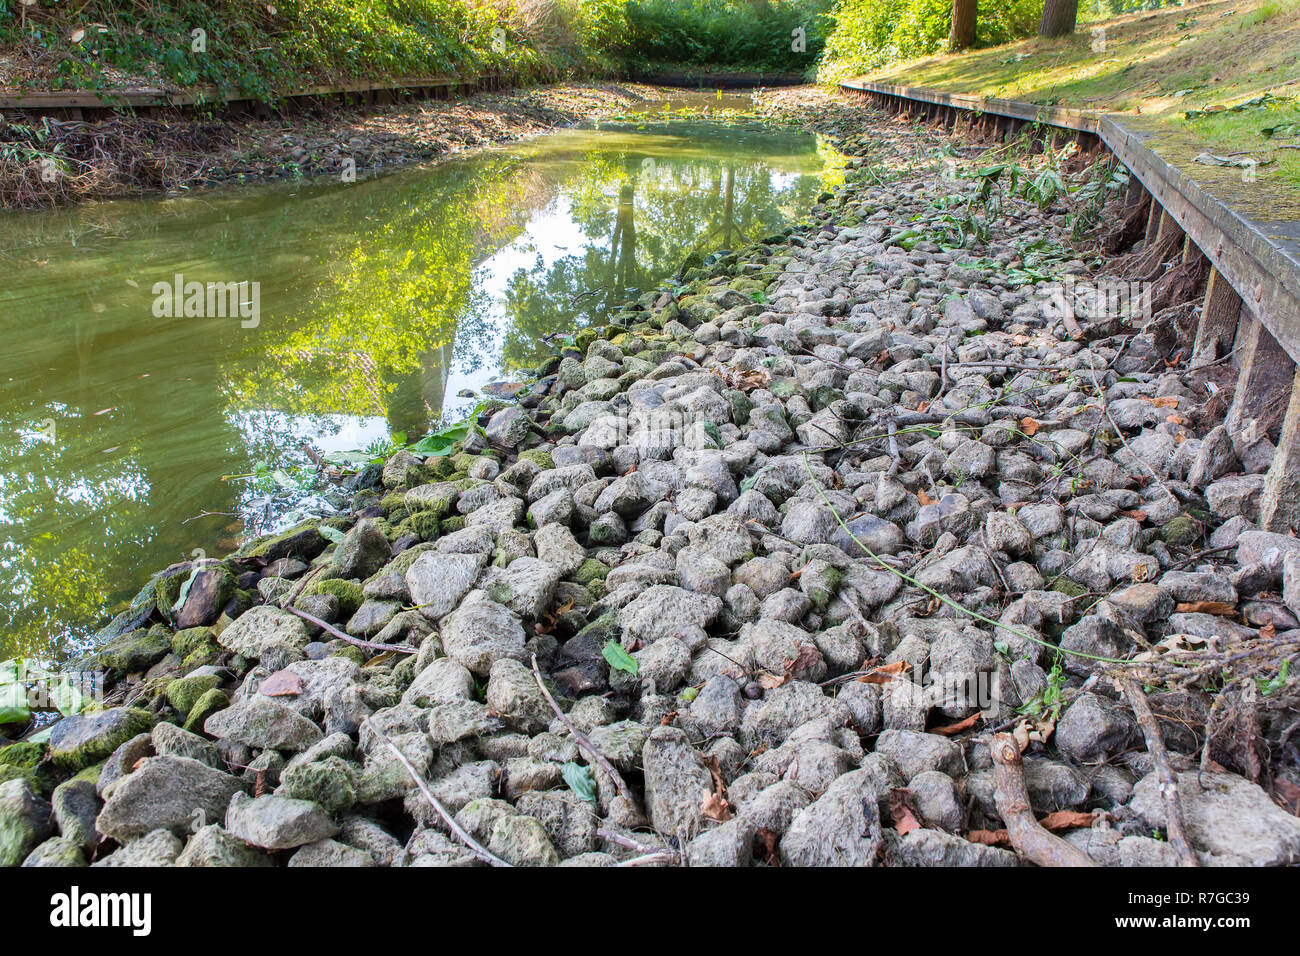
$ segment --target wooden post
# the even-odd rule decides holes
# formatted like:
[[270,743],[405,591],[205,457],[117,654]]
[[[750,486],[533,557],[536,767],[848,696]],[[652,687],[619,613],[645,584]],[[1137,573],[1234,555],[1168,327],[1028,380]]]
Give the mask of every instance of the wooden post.
[[1183,231],[1174,218],[1168,211],[1162,209],[1157,229],[1156,238],[1157,241],[1163,239],[1168,235],[1175,235],[1182,234]]
[[1260,525],[1265,530],[1285,534],[1300,525],[1300,372],[1292,382],[1292,390],[1277,447],[1277,452],[1267,473],[1261,502]]
[[1276,430],[1287,408],[1288,396],[1296,370],[1294,362],[1257,317],[1243,309],[1237,344],[1240,371],[1225,425],[1238,457]]
[[1192,367],[1222,358],[1232,346],[1242,309],[1242,299],[1216,269],[1211,269],[1201,313],[1194,341]]
[[1148,246],[1156,239],[1163,210],[1153,196],[1149,212],[1145,236]]

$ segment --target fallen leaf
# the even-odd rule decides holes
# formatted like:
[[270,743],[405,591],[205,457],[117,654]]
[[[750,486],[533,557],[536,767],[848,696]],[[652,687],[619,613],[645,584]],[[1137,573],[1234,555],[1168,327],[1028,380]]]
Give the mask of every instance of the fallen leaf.
[[1021,429],[1025,435],[1032,437],[1036,434],[1040,427],[1040,423],[1036,420],[1032,418],[1027,417],[1020,420],[1020,425]]
[[1010,846],[1010,840],[1008,831],[1004,829],[994,830],[985,830],[981,829],[969,831],[966,836],[967,841],[990,846]]
[[1050,831],[1057,831],[1091,827],[1099,815],[1095,812],[1085,812],[1064,810],[1050,813],[1039,821],[1044,828]]
[[910,832],[924,828],[912,805],[912,793],[905,788],[892,788],[889,792],[889,808],[895,830],[902,836]]
[[1273,640],[1276,636],[1276,626],[1271,621],[1260,627],[1258,633],[1260,638],[1266,640]]
[[870,684],[887,684],[892,682],[895,677],[903,675],[909,667],[907,660],[899,660],[890,664],[879,667],[856,679],[859,682]]
[[980,711],[956,723],[938,727],[932,728],[927,732],[939,735],[948,736],[954,735],[973,726],[981,717]]
[[69,37],[70,42],[75,44],[80,43],[85,36],[85,32],[84,28],[78,28],[73,31]]
[[771,866],[780,866],[780,861],[777,849],[778,839],[776,833],[770,829],[765,827],[759,827],[758,834],[763,843],[766,857],[765,862]]
[[1217,601],[1195,601],[1179,603],[1176,607],[1177,613],[1202,613],[1220,616],[1233,617],[1236,613],[1235,605],[1227,602]]
[[918,500],[921,505],[928,505],[933,503],[933,499],[923,490],[919,490],[917,494]]
[[720,822],[725,822],[731,819],[732,815],[731,808],[724,796],[720,797],[714,790],[705,790],[701,806],[701,812],[710,819]]
[[281,670],[272,674],[262,681],[259,687],[259,692],[264,696],[272,697],[281,696],[299,696],[303,690],[303,679],[297,674],[288,670]]
[[778,676],[769,672],[766,672],[758,677],[758,682],[764,689],[771,690],[783,686],[790,678],[785,675]]
[[1129,517],[1140,523],[1146,522],[1148,516],[1146,512],[1140,509],[1133,509],[1135,510],[1121,512],[1122,515]]
[[1154,407],[1161,408],[1176,408],[1178,404],[1178,398],[1175,396],[1164,396],[1155,398],[1147,397]]

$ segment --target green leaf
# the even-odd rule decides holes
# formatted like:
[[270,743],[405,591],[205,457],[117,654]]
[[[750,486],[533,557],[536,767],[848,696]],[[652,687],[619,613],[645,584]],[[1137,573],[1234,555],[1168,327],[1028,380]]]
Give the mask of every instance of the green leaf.
[[571,761],[564,764],[562,768],[562,776],[569,788],[582,799],[594,807],[598,806],[596,787],[588,767]]
[[462,442],[470,434],[471,424],[468,420],[447,427],[426,436],[409,448],[411,452],[429,457],[444,457],[450,454],[457,443]]
[[624,671],[635,677],[639,672],[639,662],[628,653],[618,641],[610,640],[602,647],[602,654],[612,669]]

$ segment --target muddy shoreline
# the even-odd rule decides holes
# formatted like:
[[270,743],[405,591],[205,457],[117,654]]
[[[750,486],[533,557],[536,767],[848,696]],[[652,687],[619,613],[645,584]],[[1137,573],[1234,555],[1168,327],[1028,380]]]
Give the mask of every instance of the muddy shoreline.
[[468,149],[507,142],[633,109],[662,95],[656,88],[637,83],[575,82],[405,105],[295,113],[283,118],[203,118],[179,114],[164,120],[120,115],[94,122],[31,118],[8,110],[0,123],[0,149],[14,148],[17,157],[0,164],[0,208],[32,208],[153,195],[176,195],[212,187],[326,177],[355,181],[404,166],[443,158]]

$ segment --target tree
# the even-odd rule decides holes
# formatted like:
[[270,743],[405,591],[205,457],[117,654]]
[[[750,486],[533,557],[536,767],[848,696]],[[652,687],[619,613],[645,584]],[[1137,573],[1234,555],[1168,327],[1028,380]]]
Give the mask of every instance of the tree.
[[967,48],[974,44],[977,16],[977,0],[953,0],[949,41],[949,51],[959,51]]
[[1046,37],[1056,37],[1071,34],[1075,31],[1078,7],[1078,0],[1045,0],[1043,13],[1040,25],[1039,35]]

